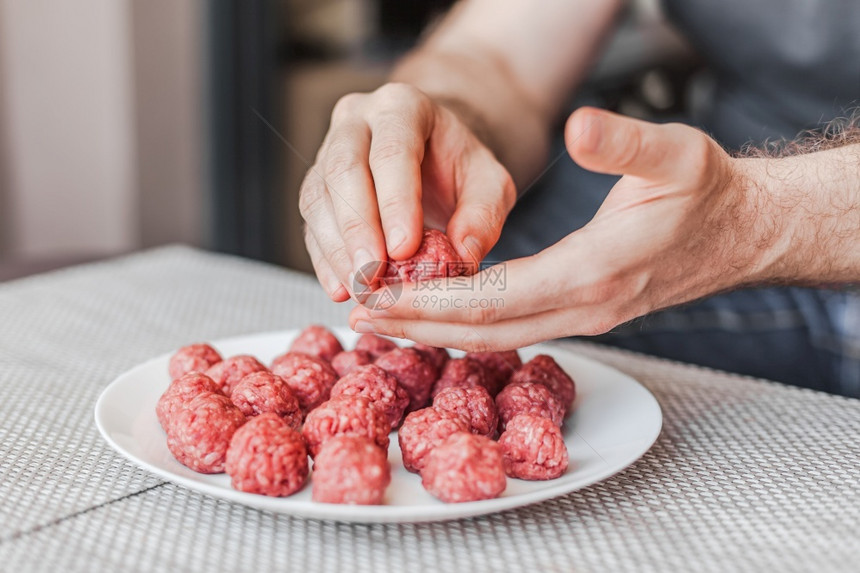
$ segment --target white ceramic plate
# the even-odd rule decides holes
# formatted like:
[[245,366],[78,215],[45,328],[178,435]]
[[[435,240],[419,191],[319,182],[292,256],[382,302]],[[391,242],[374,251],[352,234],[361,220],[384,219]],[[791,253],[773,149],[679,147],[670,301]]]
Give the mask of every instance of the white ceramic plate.
[[[392,434],[389,458],[392,465],[392,481],[383,506],[336,505],[313,502],[310,496],[310,483],[292,497],[275,498],[241,492],[231,488],[228,475],[200,475],[178,463],[167,450],[165,435],[156,418],[155,407],[158,399],[170,382],[167,367],[170,355],[166,354],[137,366],[120,376],[104,390],[95,406],[95,419],[100,432],[112,447],[136,464],[164,478],[193,490],[261,509],[303,517],[352,522],[412,522],[437,521],[486,514],[547,500],[587,486],[613,475],[633,463],[651,447],[661,430],[662,418],[660,407],[651,393],[633,379],[612,368],[552,345],[537,345],[519,350],[524,362],[539,353],[549,354],[576,380],[577,396],[574,411],[566,420],[563,430],[571,461],[568,471],[556,480],[532,482],[508,478],[507,490],[498,499],[454,504],[441,503],[424,490],[419,477],[403,469],[396,435]],[[253,354],[266,364],[285,351],[298,331],[291,330],[246,336],[213,342],[213,346],[226,357],[238,354]],[[334,330],[346,347],[350,348],[358,336],[346,327]]]

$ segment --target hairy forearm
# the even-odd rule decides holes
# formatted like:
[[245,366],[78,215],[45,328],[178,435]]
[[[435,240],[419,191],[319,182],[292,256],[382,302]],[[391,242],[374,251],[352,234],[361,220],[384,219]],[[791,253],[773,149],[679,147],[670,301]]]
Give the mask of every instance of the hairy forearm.
[[802,284],[860,282],[860,132],[854,134],[856,142],[847,137],[844,145],[797,156],[740,159],[758,200],[758,219],[755,224],[764,240],[772,243],[762,252],[761,277],[767,282]]

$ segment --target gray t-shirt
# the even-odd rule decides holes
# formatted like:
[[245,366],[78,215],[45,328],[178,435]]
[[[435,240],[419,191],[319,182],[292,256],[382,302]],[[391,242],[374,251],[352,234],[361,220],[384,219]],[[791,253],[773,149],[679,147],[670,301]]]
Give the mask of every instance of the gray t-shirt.
[[664,0],[665,10],[669,18],[688,38],[709,65],[716,80],[695,120],[729,148],[737,149],[747,141],[758,142],[768,138],[794,138],[801,130],[815,128],[860,106],[860,0]]

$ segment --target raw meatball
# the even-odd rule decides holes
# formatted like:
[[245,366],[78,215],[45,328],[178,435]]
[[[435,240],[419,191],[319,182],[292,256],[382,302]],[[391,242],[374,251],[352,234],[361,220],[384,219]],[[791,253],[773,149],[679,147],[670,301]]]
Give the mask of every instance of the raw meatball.
[[337,354],[331,361],[332,368],[337,372],[338,376],[343,377],[357,367],[373,363],[373,356],[368,352],[360,350],[353,350],[351,351],[344,351]]
[[390,427],[384,413],[363,396],[342,396],[325,402],[307,415],[302,431],[311,457],[315,457],[324,442],[337,435],[356,435],[368,438],[385,451],[388,451]]
[[503,453],[505,472],[510,477],[528,480],[545,480],[559,478],[566,470],[569,463],[568,452],[560,429],[547,418],[528,414],[514,416],[507,424],[507,428],[498,441]]
[[429,407],[410,413],[405,419],[398,433],[398,438],[404,466],[409,472],[420,473],[426,463],[428,454],[452,434],[456,432],[469,432],[469,424],[467,420],[455,413],[433,407]]
[[234,387],[243,378],[249,374],[256,372],[265,372],[269,369],[254,357],[249,355],[238,355],[222,361],[209,368],[205,373],[217,383],[221,389],[222,393],[229,397]]
[[564,408],[552,392],[544,384],[528,382],[516,382],[508,385],[497,395],[496,400],[501,432],[505,430],[507,422],[519,414],[531,414],[548,418],[554,425],[561,427],[565,413]]
[[427,404],[436,376],[436,372],[433,366],[417,351],[411,348],[397,348],[377,358],[375,364],[393,375],[409,396],[410,402],[407,411],[412,411],[422,408]]
[[383,504],[385,491],[391,480],[391,472],[386,452],[364,437],[348,435],[331,437],[322,446],[314,461],[312,481],[312,501],[327,503],[371,505]]
[[245,423],[246,419],[239,409],[224,395],[211,392],[204,392],[191,400],[188,404],[177,411],[167,431],[167,447],[179,462],[195,471],[209,474],[224,472],[226,452],[234,433]]
[[268,372],[257,372],[244,377],[234,388],[231,397],[232,402],[242,411],[245,416],[251,417],[270,412],[280,416],[293,430],[300,430],[302,421],[302,412],[298,401],[286,383],[281,377]]
[[507,481],[503,464],[502,451],[498,444],[486,437],[463,432],[453,434],[429,454],[426,464],[421,474],[423,487],[440,500],[450,503],[473,501],[496,498],[505,490]]
[[383,412],[391,429],[396,428],[402,420],[405,410],[409,403],[409,396],[393,376],[378,366],[372,364],[358,367],[338,381],[331,390],[331,398],[343,396],[362,396],[368,399]]
[[398,345],[392,340],[370,333],[366,333],[359,337],[355,345],[355,350],[369,353],[372,357],[375,360],[384,354],[398,348]]
[[226,471],[231,478],[232,486],[236,489],[245,492],[279,497],[291,495],[301,489],[308,477],[309,469],[306,447],[301,435],[276,414],[269,412],[253,418],[235,433],[226,454]]
[[480,363],[469,358],[456,358],[448,361],[445,365],[439,378],[433,387],[432,392],[434,398],[443,390],[450,387],[473,387],[480,386],[487,390],[490,395],[494,397],[496,388],[492,386],[484,368]]
[[180,348],[172,357],[169,362],[168,371],[172,381],[192,371],[204,372],[217,363],[222,361],[221,355],[213,348],[207,344],[194,344]]
[[421,245],[416,253],[408,259],[401,261],[389,261],[382,281],[388,284],[400,282],[414,282],[422,280],[459,276],[465,273],[466,268],[447,236],[439,230],[425,228]]
[[196,396],[205,392],[220,393],[219,387],[211,378],[197,371],[192,371],[172,381],[167,390],[163,393],[158,402],[156,408],[157,417],[162,428],[167,431],[177,410],[192,400]]
[[304,329],[291,344],[289,351],[294,352],[298,352],[318,357],[330,362],[337,354],[344,350],[340,342],[332,332],[320,325],[311,325]]
[[474,387],[449,387],[439,392],[433,400],[433,406],[438,409],[450,411],[459,415],[470,422],[470,432],[491,438],[495,436],[498,425],[498,416],[494,401],[485,388],[478,386]]
[[450,357],[447,350],[444,348],[430,346],[418,343],[412,346],[412,348],[422,354],[434,367],[439,374]]
[[571,407],[575,398],[575,384],[571,377],[559,366],[551,356],[545,355],[537,355],[516,371],[511,377],[511,382],[537,382],[543,384],[553,392],[567,412]]
[[498,391],[507,383],[514,371],[521,367],[523,363],[516,349],[511,351],[495,352],[483,352],[467,353],[465,357],[478,361],[485,369],[493,387]]
[[336,373],[329,363],[317,357],[305,354],[293,352],[288,352],[274,359],[272,366],[272,372],[284,379],[298,400],[304,415],[328,399],[332,387],[338,378]]

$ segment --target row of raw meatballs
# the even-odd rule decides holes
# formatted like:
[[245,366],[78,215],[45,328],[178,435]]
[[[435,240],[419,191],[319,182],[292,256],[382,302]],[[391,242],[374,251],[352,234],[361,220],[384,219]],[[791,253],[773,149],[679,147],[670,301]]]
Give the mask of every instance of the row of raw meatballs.
[[167,436],[168,447],[176,459],[196,472],[211,473],[228,472],[234,489],[277,497],[290,495],[303,487],[309,474],[308,455],[313,458],[312,499],[326,503],[382,504],[391,477],[387,455],[390,431],[399,428],[398,439],[405,469],[421,474],[423,486],[440,500],[453,502],[495,498],[505,490],[507,476],[533,480],[558,478],[568,467],[568,455],[560,428],[576,396],[573,380],[547,355],[538,355],[524,365],[516,351],[475,353],[452,359],[445,349],[419,345],[403,349],[387,338],[363,334],[352,350],[345,350],[335,335],[318,324],[304,329],[285,353],[277,357],[268,368],[250,354],[224,359],[207,343],[183,347],[169,360],[171,383],[155,409]]

